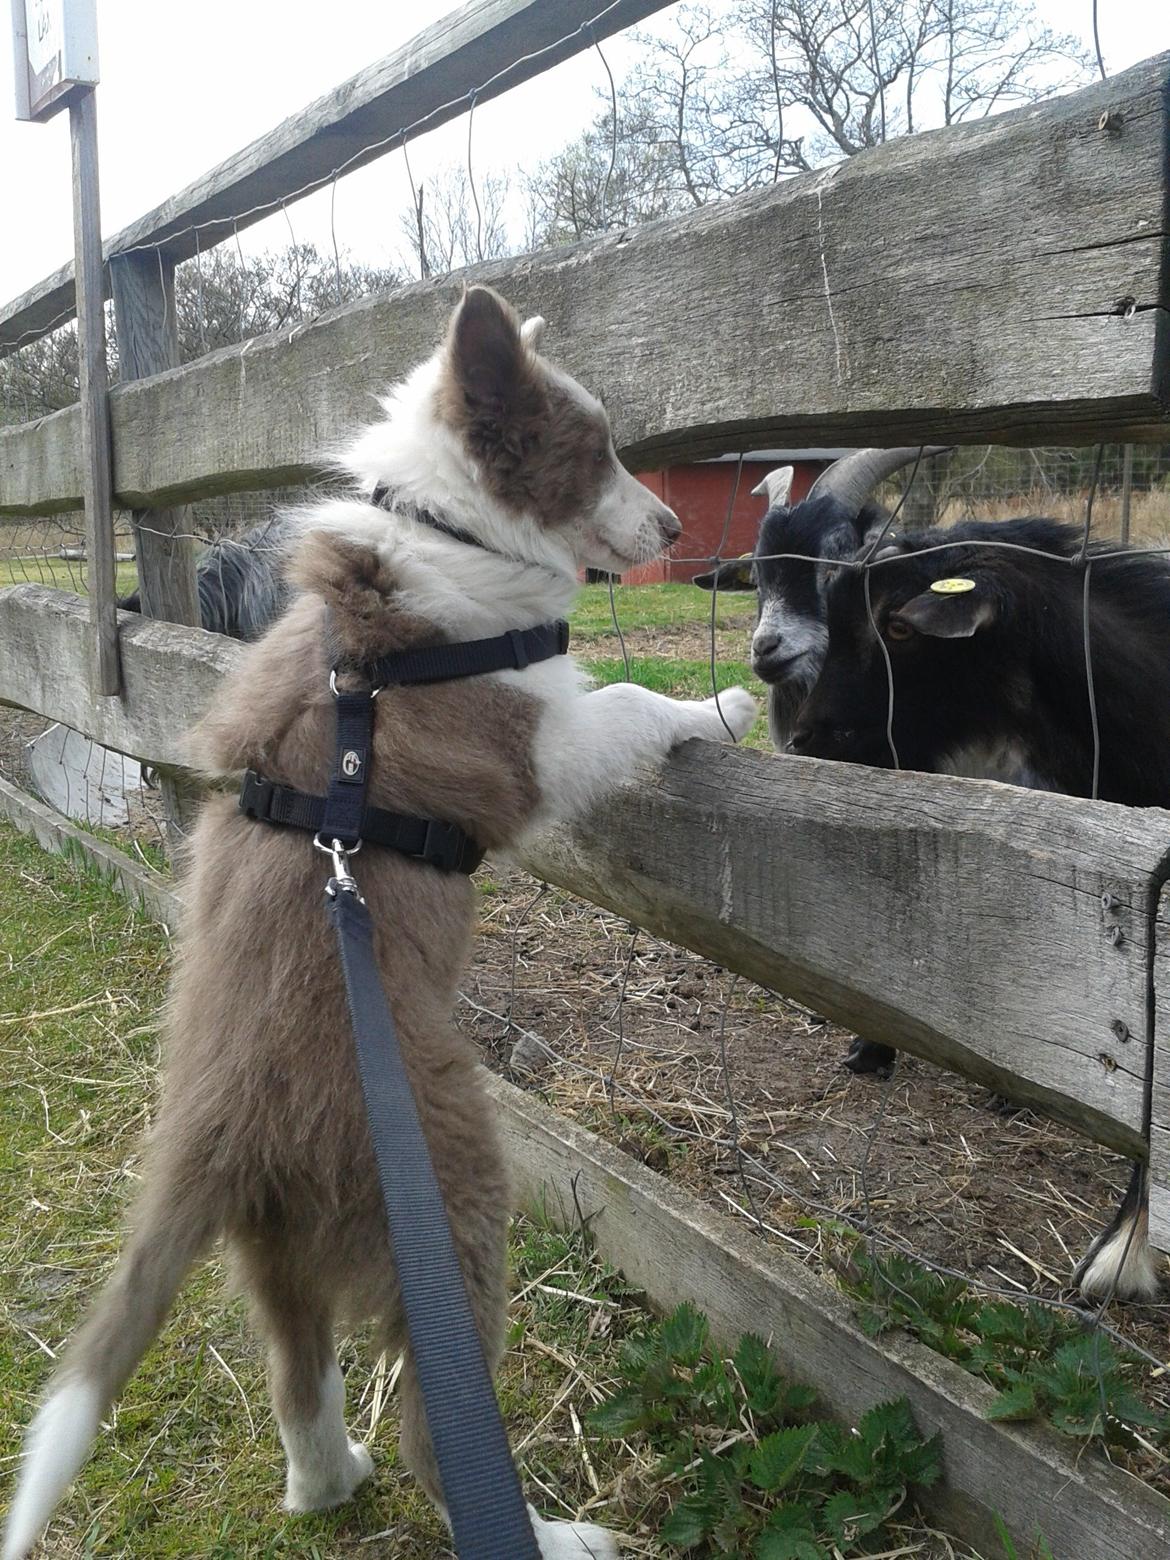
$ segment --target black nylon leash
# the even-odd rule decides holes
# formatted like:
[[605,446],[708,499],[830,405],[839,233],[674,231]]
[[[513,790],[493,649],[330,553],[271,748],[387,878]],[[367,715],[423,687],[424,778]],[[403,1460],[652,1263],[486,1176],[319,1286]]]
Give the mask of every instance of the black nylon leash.
[[329,881],[329,914],[336,930],[359,1071],[409,1337],[455,1545],[460,1560],[539,1560],[539,1552],[472,1312],[445,1209],[374,955],[372,921],[347,871]]

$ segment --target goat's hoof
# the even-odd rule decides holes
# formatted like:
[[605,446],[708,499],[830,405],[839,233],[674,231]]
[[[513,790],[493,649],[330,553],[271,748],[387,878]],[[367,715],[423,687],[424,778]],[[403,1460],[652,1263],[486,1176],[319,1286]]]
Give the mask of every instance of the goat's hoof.
[[887,1079],[891,1074],[897,1058],[897,1052],[893,1047],[856,1037],[841,1064],[847,1069],[856,1074],[874,1074]]

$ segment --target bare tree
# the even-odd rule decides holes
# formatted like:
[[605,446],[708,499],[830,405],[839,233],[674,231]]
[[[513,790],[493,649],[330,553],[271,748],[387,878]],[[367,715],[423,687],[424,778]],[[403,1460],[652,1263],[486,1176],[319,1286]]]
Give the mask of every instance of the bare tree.
[[402,214],[401,230],[413,269],[422,277],[441,275],[483,260],[501,258],[515,251],[508,234],[505,210],[510,186],[507,176],[491,172],[472,181],[465,166],[457,165],[446,169],[415,187],[415,208]]
[[637,104],[627,103],[624,116],[619,112],[616,130],[612,105],[607,108],[581,136],[526,177],[528,204],[527,240],[530,248],[576,241],[588,235],[635,226],[678,210],[684,201],[669,147],[659,144],[651,126],[640,119]]
[[[399,284],[404,278],[396,270],[365,265],[344,256],[323,256],[313,244],[300,244],[278,252],[246,256],[223,244],[180,266],[176,272],[175,303],[181,360],[188,361],[210,350],[283,328],[298,320],[312,318],[334,306]],[[27,421],[77,401],[79,393],[76,325],[70,324],[0,360],[0,424]],[[111,359],[111,378],[118,378],[115,339],[107,304],[107,328]]]
[[534,235],[542,242],[563,241],[751,190],[872,147],[892,137],[992,113],[1057,93],[1088,77],[1092,65],[1083,44],[1042,24],[1030,0],[739,0],[729,17],[702,3],[680,7],[673,32],[665,38],[641,37],[641,56],[618,91],[617,151],[604,212],[600,192],[612,153],[612,120],[607,110],[579,140],[540,168],[530,180],[530,203],[540,217]]

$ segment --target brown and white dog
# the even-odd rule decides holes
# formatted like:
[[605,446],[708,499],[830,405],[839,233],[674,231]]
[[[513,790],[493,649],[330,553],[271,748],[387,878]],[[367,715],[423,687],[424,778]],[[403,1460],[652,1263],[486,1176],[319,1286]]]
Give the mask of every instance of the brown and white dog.
[[[343,1503],[371,1471],[370,1453],[347,1438],[333,1326],[373,1319],[388,1350],[403,1346],[403,1322],[355,1065],[338,960],[322,906],[323,860],[307,834],[253,823],[226,796],[209,801],[194,835],[186,914],[172,990],[161,1106],[147,1145],[142,1190],[121,1261],[73,1342],[30,1428],[2,1560],[25,1557],[87,1454],[102,1418],[162,1323],[188,1270],[222,1236],[268,1340],[271,1392],[288,1463],[285,1506],[299,1512]],[[386,419],[360,436],[342,462],[368,493],[378,483],[392,494],[388,512],[365,501],[330,499],[309,511],[291,574],[299,591],[287,612],[247,654],[199,731],[199,761],[218,777],[255,767],[269,778],[318,795],[325,789],[334,735],[323,622],[328,608],[343,652],[363,662],[407,645],[479,638],[567,614],[581,566],[617,571],[655,556],[679,534],[677,518],[620,466],[601,404],[537,353],[543,321],[520,322],[497,294],[475,286],[455,310],[445,343],[386,398]],[[564,656],[518,671],[385,691],[378,698],[369,801],[377,806],[454,822],[493,852],[581,809],[686,738],[743,736],[757,713],[745,690],[690,704],[625,683],[590,692],[571,660]],[[361,855],[359,877],[376,929],[376,951],[487,1355],[493,1368],[501,1353],[506,1313],[505,1235],[511,1206],[502,1157],[472,1047],[450,1020],[474,920],[472,883],[372,846]],[[401,1373],[402,1455],[441,1510],[442,1499],[410,1358]],[[616,1539],[598,1528],[532,1518],[543,1556],[615,1557]],[[444,518],[480,546],[419,522],[419,508]]]

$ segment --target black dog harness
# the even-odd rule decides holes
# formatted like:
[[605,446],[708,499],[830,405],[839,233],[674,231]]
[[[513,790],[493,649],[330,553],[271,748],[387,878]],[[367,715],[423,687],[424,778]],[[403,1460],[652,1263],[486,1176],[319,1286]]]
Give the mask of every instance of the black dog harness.
[[[394,1024],[376,966],[373,923],[349,866],[349,857],[367,843],[389,848],[444,871],[472,872],[482,859],[482,849],[457,825],[387,811],[367,804],[375,703],[384,687],[431,683],[527,666],[568,652],[568,624],[560,621],[475,641],[406,649],[353,669],[334,656],[330,679],[336,710],[335,753],[328,793],[323,797],[302,793],[247,772],[238,798],[241,812],[266,823],[312,831],[314,845],[332,857],[332,874],[326,885],[330,917],[336,930],[359,1071],[408,1333],[456,1549],[462,1560],[539,1560],[538,1547],[519,1483]],[[338,675],[357,670],[368,686],[357,692],[339,691]]]

